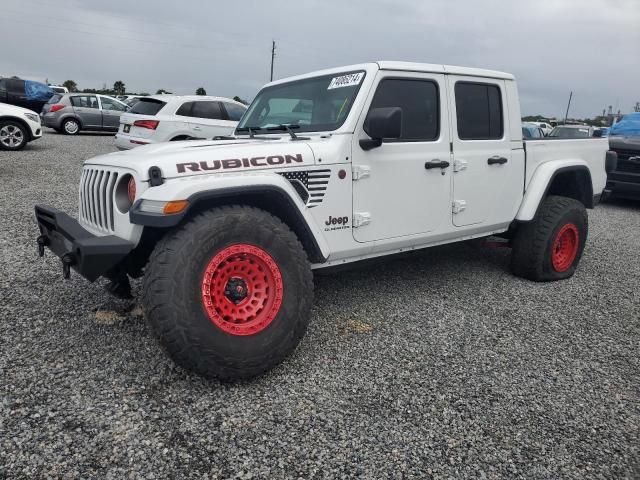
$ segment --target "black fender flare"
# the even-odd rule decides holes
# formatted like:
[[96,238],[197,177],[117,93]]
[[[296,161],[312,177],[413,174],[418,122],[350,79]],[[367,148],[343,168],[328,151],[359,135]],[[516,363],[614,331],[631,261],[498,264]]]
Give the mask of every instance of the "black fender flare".
[[259,197],[275,199],[274,205],[254,205],[277,216],[296,233],[308,254],[311,261],[315,263],[324,263],[326,259],[310,227],[294,201],[286,191],[278,186],[265,184],[265,185],[236,186],[198,192],[187,198],[188,207],[180,213],[168,215],[139,211],[143,199],[139,199],[134,203],[129,212],[130,223],[160,229],[169,229],[177,226],[183,221],[201,210],[223,204],[238,203],[243,204],[243,199]]

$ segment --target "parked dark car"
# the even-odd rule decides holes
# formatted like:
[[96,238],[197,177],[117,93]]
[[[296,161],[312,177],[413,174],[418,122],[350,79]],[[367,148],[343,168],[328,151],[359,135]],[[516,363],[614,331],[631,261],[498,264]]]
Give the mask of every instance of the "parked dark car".
[[120,117],[129,108],[124,103],[112,97],[101,95],[82,93],[68,93],[63,95],[55,94],[42,109],[41,116],[43,125],[72,136],[83,130],[116,132],[118,130]]
[[29,109],[39,114],[44,104],[54,95],[53,89],[43,83],[16,78],[0,78],[0,102],[9,104]]
[[615,169],[608,174],[606,190],[615,196],[640,200],[640,112],[625,115],[621,120],[610,128],[608,137],[610,150],[616,154],[617,160]]

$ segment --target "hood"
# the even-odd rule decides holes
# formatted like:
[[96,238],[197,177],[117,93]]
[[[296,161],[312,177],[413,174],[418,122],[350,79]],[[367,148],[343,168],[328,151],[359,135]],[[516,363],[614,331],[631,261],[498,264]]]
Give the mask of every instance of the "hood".
[[130,150],[98,156],[87,160],[84,164],[109,166],[133,169],[141,180],[147,180],[149,168],[155,166],[160,168],[164,179],[217,173],[253,171],[315,165],[316,161],[310,143],[327,140],[318,138],[317,140],[305,140],[292,141],[288,138],[276,140],[243,139],[214,141],[185,141],[161,143],[143,146]]
[[34,111],[26,108],[20,107],[13,105],[4,103],[0,103],[0,114],[5,114],[22,115],[26,113],[34,114]]

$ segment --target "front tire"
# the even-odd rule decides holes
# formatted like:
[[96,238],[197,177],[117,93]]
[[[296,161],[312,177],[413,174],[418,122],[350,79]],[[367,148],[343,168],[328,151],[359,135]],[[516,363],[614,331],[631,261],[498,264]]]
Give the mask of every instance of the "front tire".
[[70,135],[76,135],[79,133],[80,129],[80,125],[78,121],[74,119],[70,118],[72,119],[65,119],[62,125],[62,130],[65,134]]
[[179,228],[168,234],[159,242],[150,258],[144,280],[142,301],[146,317],[161,344],[176,363],[203,376],[231,380],[254,377],[277,365],[295,349],[306,331],[313,299],[312,276],[306,254],[294,233],[278,219],[265,211],[245,206],[227,206],[200,213]]
[[28,141],[27,131],[23,125],[17,122],[11,120],[8,120],[0,122],[0,149],[3,150],[15,151],[23,149]]
[[518,227],[513,240],[513,247],[511,261],[511,270],[515,275],[535,281],[553,281],[569,278],[574,274],[583,252],[588,232],[588,219],[586,210],[583,204],[576,200],[565,197],[551,195],[544,199],[534,219]]

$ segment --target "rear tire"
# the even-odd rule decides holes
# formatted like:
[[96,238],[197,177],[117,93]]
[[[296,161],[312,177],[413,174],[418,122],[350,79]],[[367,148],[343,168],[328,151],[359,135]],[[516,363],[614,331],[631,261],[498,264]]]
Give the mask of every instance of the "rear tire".
[[76,120],[72,118],[63,121],[62,126],[62,130],[65,134],[70,135],[75,135],[79,133],[80,129],[80,123]]
[[142,303],[147,320],[164,348],[176,363],[203,376],[231,380],[253,377],[277,365],[295,349],[306,331],[313,299],[312,275],[305,251],[293,232],[277,218],[262,210],[244,206],[226,206],[201,213],[164,237],[157,245],[149,260],[144,278]]
[[569,278],[574,274],[583,252],[588,232],[588,219],[586,210],[583,204],[576,200],[565,197],[551,195],[544,199],[534,219],[518,227],[513,240],[513,247],[511,261],[511,270],[515,275],[535,281],[553,281]]
[[28,142],[28,134],[24,126],[18,122],[10,120],[3,121],[0,121],[0,150],[17,151],[25,147]]

